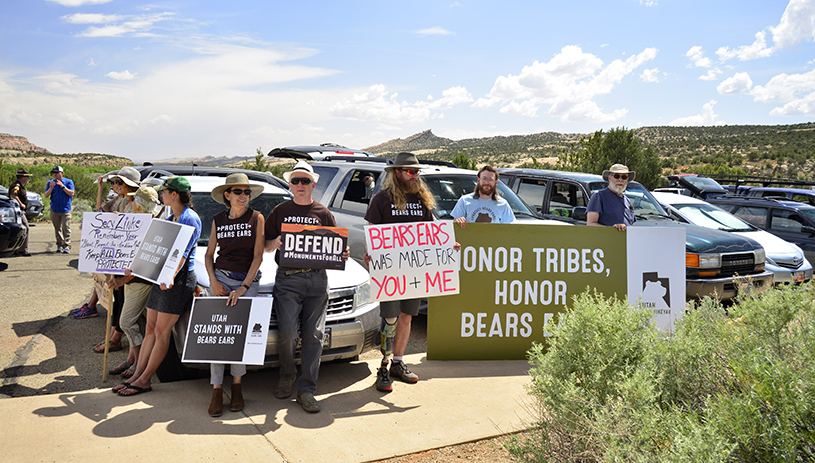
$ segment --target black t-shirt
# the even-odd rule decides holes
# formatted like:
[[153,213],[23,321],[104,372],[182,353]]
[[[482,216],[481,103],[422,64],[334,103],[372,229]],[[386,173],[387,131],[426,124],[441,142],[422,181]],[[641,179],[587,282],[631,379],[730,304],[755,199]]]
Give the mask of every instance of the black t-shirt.
[[[300,225],[336,227],[336,223],[332,213],[323,205],[315,201],[310,204],[305,206],[296,204],[293,200],[289,200],[280,204],[274,208],[267,219],[265,227],[265,240],[273,240],[281,235],[282,224],[286,223]],[[275,262],[279,264],[279,252],[275,252]]]
[[382,190],[372,198],[365,216],[365,220],[375,225],[397,223],[427,221],[433,221],[432,211],[426,207],[419,199],[417,195],[410,193],[405,195],[406,201],[406,206],[404,210],[400,210],[392,203],[387,190]]

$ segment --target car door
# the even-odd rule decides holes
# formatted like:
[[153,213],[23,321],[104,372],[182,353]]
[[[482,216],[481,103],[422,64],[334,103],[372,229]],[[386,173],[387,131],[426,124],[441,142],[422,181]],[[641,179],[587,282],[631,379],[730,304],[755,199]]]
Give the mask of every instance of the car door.
[[797,244],[803,250],[806,257],[811,263],[815,261],[815,238],[808,232],[803,230],[804,227],[809,225],[807,220],[800,214],[796,211],[778,208],[771,208],[769,231],[775,235],[789,242]]
[[546,196],[549,180],[540,178],[517,178],[512,188],[519,197],[530,206],[530,207],[537,215],[542,216],[546,213],[544,206],[544,201],[546,201]]

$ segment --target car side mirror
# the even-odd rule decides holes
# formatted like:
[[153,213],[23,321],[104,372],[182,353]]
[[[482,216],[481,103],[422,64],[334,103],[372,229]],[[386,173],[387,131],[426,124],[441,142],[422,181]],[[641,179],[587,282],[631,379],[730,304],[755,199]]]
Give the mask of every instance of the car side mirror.
[[587,208],[585,207],[574,207],[572,211],[572,215],[571,218],[572,218],[579,221],[587,221]]
[[809,233],[811,236],[815,235],[815,228],[810,226],[802,226],[801,228],[801,232],[805,233]]

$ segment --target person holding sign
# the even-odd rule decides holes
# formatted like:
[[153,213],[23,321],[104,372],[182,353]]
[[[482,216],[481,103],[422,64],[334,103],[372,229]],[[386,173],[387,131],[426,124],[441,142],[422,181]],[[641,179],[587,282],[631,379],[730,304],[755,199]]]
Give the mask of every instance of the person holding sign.
[[[277,315],[279,331],[278,349],[280,362],[280,379],[274,394],[277,399],[285,399],[291,396],[297,373],[294,356],[298,338],[298,327],[302,315],[301,375],[297,383],[297,399],[305,411],[316,414],[321,408],[314,397],[322,353],[328,297],[327,270],[278,267],[273,294],[273,309]],[[332,213],[323,205],[313,200],[312,195],[319,177],[308,162],[299,161],[292,171],[283,174],[293,195],[293,199],[280,204],[270,213],[266,223],[266,251],[276,251],[275,260],[280,263],[282,224],[294,224],[335,227],[336,223]],[[342,258],[347,260],[349,253],[347,246]]]
[[[435,205],[435,199],[419,175],[422,167],[414,154],[405,152],[397,153],[394,164],[385,167],[387,174],[382,188],[371,200],[364,219],[373,225],[407,222],[433,221],[432,209]],[[418,315],[421,299],[412,299],[380,302],[381,326],[381,349],[383,356],[375,384],[377,390],[384,392],[393,391],[389,375],[408,383],[416,383],[419,376],[410,371],[403,362],[403,355],[409,339],[412,317]],[[363,257],[366,265],[370,265],[371,258],[366,251]],[[391,365],[391,355],[394,359]]]
[[[225,205],[228,209],[215,215],[205,257],[206,268],[214,296],[227,296],[226,305],[234,306],[240,297],[256,297],[258,293],[260,273],[259,268],[262,262],[265,243],[264,226],[264,216],[249,207],[249,202],[259,196],[265,188],[261,185],[250,184],[247,175],[242,173],[234,173],[227,177],[224,184],[214,188],[211,193],[212,198],[217,202]],[[222,415],[223,395],[222,385],[226,364],[213,362],[210,366],[213,391],[208,411],[210,416],[216,417]],[[242,377],[246,372],[246,364],[230,364],[230,372],[232,376],[230,411],[241,411],[244,406],[241,382]],[[218,248],[218,258],[214,259],[216,248]]]
[[617,230],[623,231],[637,220],[631,203],[624,193],[629,182],[634,180],[635,172],[629,171],[625,165],[613,164],[610,169],[603,172],[603,179],[608,182],[608,187],[601,190],[592,195],[587,208],[587,225],[594,226],[614,226]]
[[501,223],[511,223],[515,221],[515,216],[508,202],[499,196],[497,188],[499,173],[493,166],[486,165],[478,171],[475,191],[471,194],[466,194],[459,199],[451,214],[455,221],[463,230],[468,222]]
[[[138,361],[138,366],[130,381],[126,381],[113,389],[124,397],[151,391],[151,378],[167,353],[173,327],[181,315],[191,308],[197,280],[194,269],[195,250],[201,230],[201,219],[192,208],[190,184],[185,177],[175,176],[167,179],[164,184],[155,189],[161,193],[162,202],[170,207],[172,214],[167,220],[193,227],[193,232],[176,269],[173,282],[169,284],[153,285],[147,303],[147,321],[144,339]],[[126,275],[132,274],[127,268]]]

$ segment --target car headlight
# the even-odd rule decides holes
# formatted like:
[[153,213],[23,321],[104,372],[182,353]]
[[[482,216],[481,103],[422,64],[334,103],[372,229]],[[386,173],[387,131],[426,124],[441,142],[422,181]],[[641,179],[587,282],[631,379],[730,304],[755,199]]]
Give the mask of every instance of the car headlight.
[[717,253],[686,253],[686,266],[696,268],[717,268],[721,267],[721,256]]
[[18,215],[13,207],[0,207],[0,222],[5,223],[12,223],[21,222],[18,219]]
[[764,248],[760,248],[762,249],[755,250],[755,264],[757,265],[762,264],[765,262],[766,258],[766,254]]
[[357,286],[356,285],[354,296],[354,308],[370,303],[371,299],[370,283],[370,279]]

